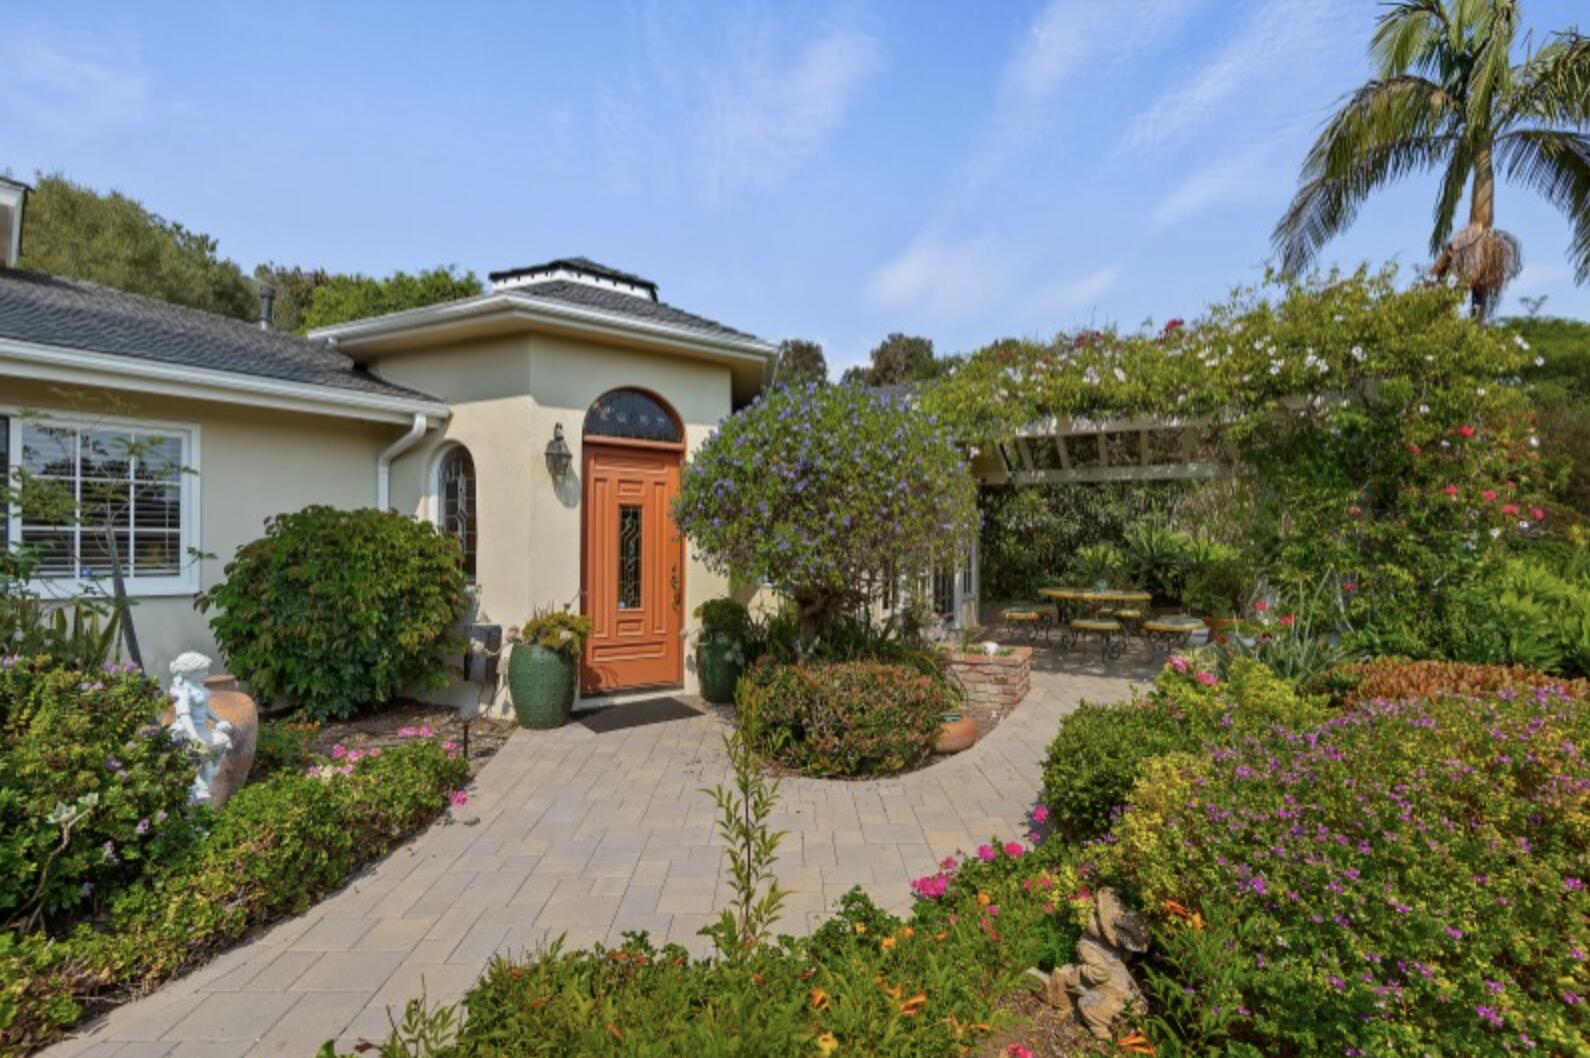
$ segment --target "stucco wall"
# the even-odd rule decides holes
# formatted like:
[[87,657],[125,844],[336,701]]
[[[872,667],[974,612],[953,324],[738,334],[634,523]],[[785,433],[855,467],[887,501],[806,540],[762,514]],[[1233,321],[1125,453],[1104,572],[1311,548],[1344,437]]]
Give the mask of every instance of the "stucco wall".
[[[732,409],[730,370],[721,365],[564,337],[537,334],[497,338],[384,357],[374,367],[380,376],[451,402],[451,421],[394,464],[393,503],[399,509],[434,518],[434,471],[444,447],[455,442],[469,447],[479,481],[478,580],[477,606],[481,618],[507,627],[519,625],[537,608],[580,608],[582,423],[587,409],[603,393],[622,386],[647,389],[670,403],[686,426],[687,450],[694,450]],[[694,609],[702,602],[728,592],[727,580],[712,573],[688,553],[685,580],[685,632],[691,631]],[[571,472],[556,486],[545,465],[544,451],[559,423],[574,457]],[[459,685],[445,696],[457,705],[476,701],[475,688]],[[696,688],[691,651],[685,650],[685,690]]]
[[[200,589],[213,585],[238,547],[262,534],[266,517],[315,503],[354,507],[375,503],[375,465],[378,452],[403,432],[401,427],[239,406],[134,394],[118,394],[110,407],[104,389],[80,390],[81,400],[65,400],[53,385],[0,376],[0,405],[76,415],[92,410],[121,418],[159,420],[198,427],[198,476],[200,549],[215,556],[200,563]],[[166,681],[168,661],[183,650],[198,649],[221,661],[205,617],[194,610],[192,595],[139,598],[133,616],[148,671]]]

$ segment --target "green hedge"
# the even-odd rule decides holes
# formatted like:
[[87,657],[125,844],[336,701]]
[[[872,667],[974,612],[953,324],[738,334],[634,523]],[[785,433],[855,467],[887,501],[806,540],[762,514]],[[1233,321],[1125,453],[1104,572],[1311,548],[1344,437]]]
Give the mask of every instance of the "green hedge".
[[410,683],[433,689],[447,684],[449,669],[461,655],[455,627],[466,605],[464,574],[458,544],[431,524],[390,512],[311,506],[295,513],[278,515],[267,522],[265,535],[241,548],[225,568],[226,578],[198,599],[201,610],[217,609],[210,625],[234,675],[266,702],[285,696],[311,719],[345,718],[368,706],[383,704]]
[[155,863],[177,854],[191,842],[193,813],[188,806],[195,765],[187,749],[161,729],[158,719],[169,704],[153,680],[117,665],[85,673],[42,656],[0,658],[0,926],[50,927],[101,906]]
[[813,776],[892,774],[918,766],[928,758],[944,715],[957,709],[961,698],[955,687],[940,675],[923,673],[909,666],[860,661],[802,665],[768,662],[755,666],[740,679],[736,692],[737,721],[742,734],[757,753]]
[[20,1055],[56,1039],[88,1010],[131,989],[149,986],[195,965],[273,919],[302,911],[339,886],[362,864],[386,852],[399,840],[446,809],[450,795],[468,780],[467,764],[435,742],[416,740],[358,760],[348,775],[327,767],[320,776],[291,771],[243,788],[212,819],[208,836],[118,896],[99,921],[82,925],[66,937],[0,935],[0,1055]]

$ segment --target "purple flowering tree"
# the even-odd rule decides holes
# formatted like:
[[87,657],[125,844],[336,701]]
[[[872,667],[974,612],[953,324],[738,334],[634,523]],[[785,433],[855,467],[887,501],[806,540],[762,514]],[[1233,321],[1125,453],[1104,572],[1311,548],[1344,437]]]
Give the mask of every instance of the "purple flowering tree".
[[976,524],[976,487],[965,457],[944,425],[902,400],[856,386],[811,385],[780,388],[725,421],[686,467],[674,515],[707,566],[745,583],[768,583],[799,606],[803,648],[809,647],[837,615],[871,602],[899,577],[908,580],[943,562],[954,562],[972,539]]

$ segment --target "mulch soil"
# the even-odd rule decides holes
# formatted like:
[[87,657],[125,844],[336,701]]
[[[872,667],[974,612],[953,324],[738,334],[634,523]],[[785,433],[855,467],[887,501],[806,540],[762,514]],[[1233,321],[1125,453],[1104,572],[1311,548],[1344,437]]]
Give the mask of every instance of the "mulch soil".
[[512,735],[517,725],[511,720],[476,718],[466,725],[454,708],[414,702],[399,702],[388,708],[350,720],[330,722],[320,725],[310,745],[315,753],[329,756],[333,746],[340,744],[349,749],[365,750],[397,745],[405,740],[397,736],[398,730],[407,727],[429,726],[435,738],[454,741],[467,748],[472,777]]
[[1020,990],[1004,998],[998,1007],[1012,1024],[1008,1029],[981,1040],[974,1052],[975,1058],[1008,1058],[1013,1046],[1026,1047],[1035,1058],[1082,1058],[1086,1056],[1120,1054],[1112,1045],[1095,1040],[1070,1010],[1055,1009],[1033,992]]

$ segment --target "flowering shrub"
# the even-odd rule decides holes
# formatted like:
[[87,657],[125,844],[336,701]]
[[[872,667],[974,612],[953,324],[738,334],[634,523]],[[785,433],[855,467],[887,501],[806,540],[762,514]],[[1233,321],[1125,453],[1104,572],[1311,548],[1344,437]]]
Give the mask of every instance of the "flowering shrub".
[[362,708],[383,703],[408,684],[445,687],[459,647],[455,627],[465,605],[465,581],[458,544],[430,524],[390,512],[312,506],[269,519],[264,536],[243,546],[225,568],[225,579],[198,598],[200,609],[217,611],[209,623],[232,671],[262,702],[287,697],[310,719],[347,718]]
[[799,605],[805,647],[837,616],[939,563],[956,563],[975,526],[975,485],[952,435],[933,418],[899,401],[857,386],[811,386],[780,387],[722,423],[687,465],[673,516],[708,566],[745,583],[768,583]]
[[0,922],[27,930],[53,924],[101,904],[155,863],[178,852],[192,840],[188,800],[194,777],[194,762],[184,746],[164,733],[158,720],[169,704],[153,680],[115,664],[85,673],[42,656],[34,658],[0,657]]
[[1295,722],[1323,717],[1323,700],[1298,695],[1294,687],[1249,658],[1232,661],[1226,682],[1188,656],[1172,655],[1149,693],[1115,705],[1084,704],[1063,719],[1043,766],[1043,800],[1059,834],[1076,841],[1095,837],[1106,831],[1115,813],[1124,804],[1146,761],[1169,753],[1197,751],[1206,741],[1278,721]]
[[349,774],[318,778],[299,772],[285,772],[237,791],[222,810],[209,815],[209,832],[182,853],[148,864],[143,877],[108,902],[98,929],[84,925],[61,939],[0,933],[0,1054],[24,1053],[49,1042],[79,1018],[85,1004],[113,990],[150,986],[191,966],[277,917],[302,911],[347,880],[350,873],[447,808],[451,794],[468,779],[467,764],[433,740],[417,739],[357,761]]
[[867,662],[824,664],[759,664],[743,675],[736,689],[737,724],[748,744],[760,754],[808,774],[820,776],[898,773],[920,765],[929,756],[944,715],[957,709],[960,699],[955,687],[940,676],[925,674],[906,666]]
[[1155,983],[1159,1032],[1180,1042],[1184,1054],[1467,1055],[1516,1051],[1583,1055],[1590,1035],[1590,902],[1585,824],[1590,804],[1590,716],[1579,702],[1543,687],[1532,691],[1504,690],[1483,701],[1459,698],[1367,703],[1315,726],[1280,724],[1226,741],[1204,757],[1171,756],[1149,763],[1109,841],[1094,848],[1099,873],[1124,884],[1163,924]]

